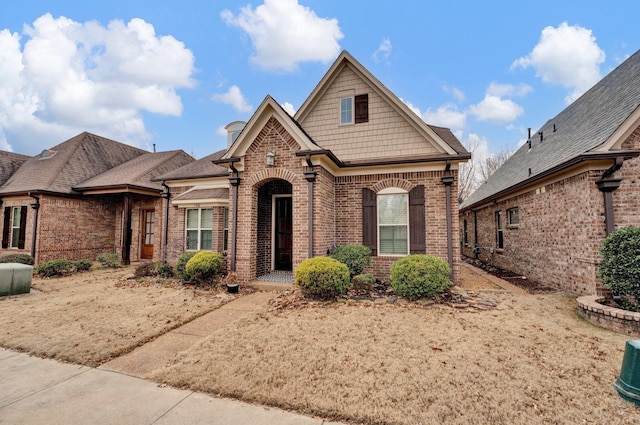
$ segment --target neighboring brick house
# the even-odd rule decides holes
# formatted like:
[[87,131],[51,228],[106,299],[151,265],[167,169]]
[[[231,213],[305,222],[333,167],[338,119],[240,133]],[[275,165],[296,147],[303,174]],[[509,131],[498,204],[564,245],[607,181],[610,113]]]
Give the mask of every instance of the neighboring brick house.
[[393,261],[410,253],[429,253],[446,260],[451,264],[453,280],[459,280],[459,256],[457,209],[457,174],[459,165],[471,156],[448,129],[428,125],[346,51],[341,53],[293,118],[268,95],[240,133],[232,124],[228,127],[231,144],[226,152],[214,154],[215,164],[198,161],[202,173],[192,178],[181,170],[158,177],[170,188],[168,210],[167,260],[173,261],[182,250],[212,249],[219,250],[226,244],[228,267],[245,283],[275,271],[292,271],[303,259],[326,254],[335,246],[346,244],[365,244],[373,250],[373,263],[369,270],[385,280]]
[[102,252],[118,252],[126,263],[132,260],[160,258],[160,240],[153,237],[157,229],[155,213],[162,205],[162,186],[150,179],[156,176],[183,166],[195,160],[182,151],[153,153],[85,132],[24,161],[0,187],[0,194],[3,210],[1,254],[24,253],[32,255],[37,263],[57,258],[78,259],[94,259]]
[[640,225],[640,99],[640,51],[629,58],[582,96],[545,124],[474,193],[460,207],[461,246],[463,254],[514,272],[574,294],[592,294],[601,292],[602,288],[598,275],[599,251],[604,238],[619,226]]

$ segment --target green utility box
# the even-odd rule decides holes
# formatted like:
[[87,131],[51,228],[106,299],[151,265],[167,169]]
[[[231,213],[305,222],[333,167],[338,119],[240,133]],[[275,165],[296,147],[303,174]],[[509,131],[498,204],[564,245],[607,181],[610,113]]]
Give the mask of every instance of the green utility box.
[[614,384],[614,387],[622,398],[633,403],[636,407],[640,407],[640,340],[630,340],[627,341],[620,375]]
[[18,294],[29,293],[31,288],[33,270],[33,266],[17,263],[0,263],[0,296],[14,295]]

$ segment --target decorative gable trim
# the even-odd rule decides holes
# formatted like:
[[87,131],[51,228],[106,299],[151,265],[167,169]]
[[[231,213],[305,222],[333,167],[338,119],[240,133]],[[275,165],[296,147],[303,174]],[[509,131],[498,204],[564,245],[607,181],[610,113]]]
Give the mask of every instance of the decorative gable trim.
[[326,91],[335,80],[343,67],[348,66],[375,91],[412,126],[427,140],[433,141],[436,147],[440,152],[452,155],[456,155],[457,152],[420,118],[403,102],[385,86],[363,66],[348,52],[345,49],[338,57],[318,84],[297,112],[294,117],[299,122],[303,122]]
[[263,101],[235,141],[217,163],[222,165],[230,159],[243,157],[270,119],[274,117],[296,141],[302,150],[316,150],[321,149],[310,138],[271,96],[266,96]]

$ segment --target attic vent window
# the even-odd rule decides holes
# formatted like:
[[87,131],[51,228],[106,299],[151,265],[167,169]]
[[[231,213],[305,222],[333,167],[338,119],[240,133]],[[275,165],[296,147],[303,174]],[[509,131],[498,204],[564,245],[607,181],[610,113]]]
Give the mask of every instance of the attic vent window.
[[340,125],[344,125],[364,123],[368,123],[368,94],[361,94],[353,96],[340,98]]
[[41,152],[39,160],[43,160],[48,159],[55,155],[56,153],[56,151],[45,149]]
[[355,122],[356,124],[360,123],[364,123],[368,122],[368,94],[363,94],[355,96]]

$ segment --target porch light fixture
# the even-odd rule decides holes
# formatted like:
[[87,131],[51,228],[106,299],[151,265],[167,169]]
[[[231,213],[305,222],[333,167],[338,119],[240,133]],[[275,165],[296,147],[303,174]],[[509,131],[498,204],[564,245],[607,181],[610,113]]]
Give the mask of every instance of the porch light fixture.
[[266,166],[271,167],[273,167],[275,162],[275,152],[272,150],[271,150],[267,153],[266,158]]

